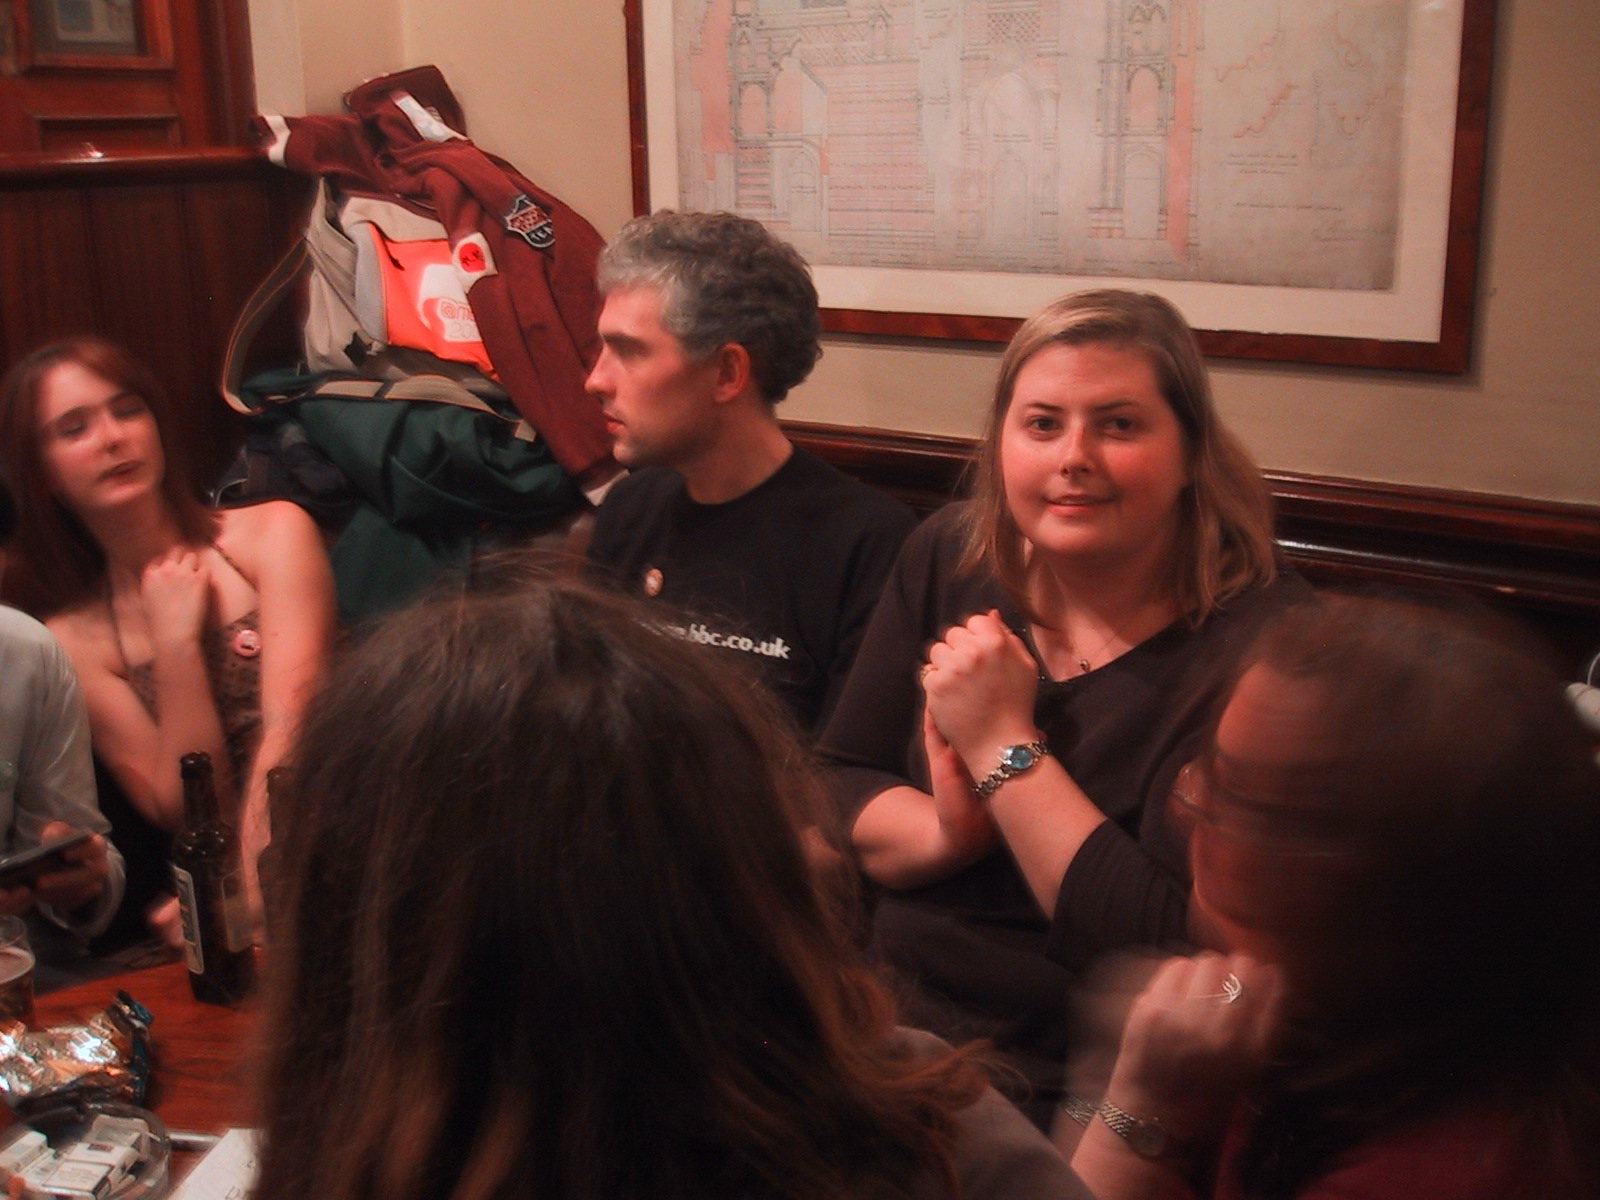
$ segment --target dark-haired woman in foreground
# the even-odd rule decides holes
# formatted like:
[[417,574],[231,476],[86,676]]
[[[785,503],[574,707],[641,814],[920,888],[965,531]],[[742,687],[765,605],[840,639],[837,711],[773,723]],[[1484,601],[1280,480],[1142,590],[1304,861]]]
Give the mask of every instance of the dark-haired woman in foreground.
[[638,608],[567,584],[543,584],[507,597],[444,601],[393,617],[340,666],[309,712],[296,750],[297,776],[281,828],[281,893],[274,888],[261,1200],[467,1200],[479,1197],[968,1197],[1086,1196],[1052,1148],[990,1089],[971,1058],[897,1029],[887,997],[857,966],[795,830],[815,817],[805,758],[762,699],[699,650],[653,628]]
[[1418,1200],[1579,1200],[1600,1194],[1600,770],[1553,673],[1491,625],[1399,602],[1335,597],[1290,613],[1269,629],[1232,692],[1210,748],[1183,773],[1173,802],[1193,816],[1194,904],[1231,954],[1171,961],[1134,1006],[1106,1097],[1131,1140],[1120,1139],[1102,1116],[1085,1130],[1074,1161],[1101,1200],[1200,1195],[1232,1200]]

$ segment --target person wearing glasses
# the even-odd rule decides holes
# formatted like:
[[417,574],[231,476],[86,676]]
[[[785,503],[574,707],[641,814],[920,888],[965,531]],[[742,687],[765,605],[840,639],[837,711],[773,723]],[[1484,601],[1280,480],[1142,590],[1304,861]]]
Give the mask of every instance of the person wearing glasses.
[[1172,804],[1192,825],[1193,907],[1216,952],[1168,961],[1133,1005],[1104,1097],[1089,1097],[1074,1162],[1100,1200],[1203,1196],[1226,1200],[1414,1200],[1575,1200],[1600,1194],[1600,768],[1552,670],[1514,635],[1487,618],[1384,598],[1331,596],[1283,615],[1250,653],[1206,749],[1180,776]]

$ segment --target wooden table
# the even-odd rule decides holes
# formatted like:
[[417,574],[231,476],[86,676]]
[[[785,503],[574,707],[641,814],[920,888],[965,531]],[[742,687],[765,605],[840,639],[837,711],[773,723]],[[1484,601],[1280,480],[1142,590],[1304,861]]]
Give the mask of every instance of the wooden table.
[[150,1031],[153,1068],[145,1106],[155,1112],[171,1130],[219,1133],[229,1127],[252,1125],[254,1119],[251,1100],[251,1059],[256,1015],[253,1008],[235,1009],[201,1003],[192,998],[186,966],[177,961],[75,986],[36,999],[37,1026],[72,1023],[104,1009],[122,989],[154,1014]]

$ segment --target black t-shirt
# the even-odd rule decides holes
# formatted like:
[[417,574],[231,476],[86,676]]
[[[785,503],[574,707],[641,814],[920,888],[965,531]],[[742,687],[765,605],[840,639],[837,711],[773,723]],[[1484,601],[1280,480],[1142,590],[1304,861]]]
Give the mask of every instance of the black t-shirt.
[[[1185,842],[1169,825],[1167,799],[1178,770],[1198,754],[1235,661],[1267,617],[1309,590],[1293,574],[1236,597],[1196,630],[1180,620],[1088,675],[1040,683],[1034,716],[1057,758],[1083,791],[1110,818],[1086,840],[1066,871],[1053,919],[1047,921],[1004,846],[962,871],[918,889],[880,891],[873,918],[874,950],[914,987],[907,1018],[956,1043],[990,1037],[1044,1097],[1058,1087],[1067,1047],[1068,990],[1076,971],[1105,950],[1139,945],[1166,946],[1185,939],[1189,883]],[[862,642],[857,661],[820,744],[835,768],[845,829],[870,799],[885,788],[904,783],[930,790],[921,730],[922,696],[917,675],[929,645],[966,617],[995,608],[1032,647],[1026,624],[989,571],[960,574],[962,505],[952,505],[929,518],[907,541]]]
[[691,500],[679,473],[659,467],[636,471],[613,487],[599,510],[588,553],[592,569],[629,594],[650,597],[677,612],[677,630],[690,641],[718,647],[744,665],[755,667],[789,706],[804,729],[817,733],[828,717],[890,566],[916,519],[907,507],[797,448],[781,468],[765,481],[735,500],[706,506]]

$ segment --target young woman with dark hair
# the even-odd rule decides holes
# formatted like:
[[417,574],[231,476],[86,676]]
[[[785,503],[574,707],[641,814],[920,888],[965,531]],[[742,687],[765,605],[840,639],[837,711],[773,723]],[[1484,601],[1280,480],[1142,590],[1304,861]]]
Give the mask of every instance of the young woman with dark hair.
[[883,887],[874,911],[874,943],[882,958],[914,985],[913,1019],[947,1038],[991,1037],[1023,1079],[1011,1092],[1043,1126],[1059,1096],[1067,1033],[1065,996],[1078,969],[1108,948],[1184,940],[1188,887],[1183,841],[1167,826],[1165,800],[1177,770],[1193,753],[1228,664],[1262,619],[1302,585],[1278,577],[1269,492],[1246,452],[1219,420],[1193,333],[1173,306],[1155,295],[1101,289],[1066,296],[1023,323],[1002,359],[971,502],[935,513],[908,541],[886,586],[822,745],[835,764],[854,849],[867,876]]
[[653,626],[650,612],[570,583],[545,582],[505,595],[446,599],[394,616],[338,667],[302,727],[274,876],[260,1200],[476,1200],[481,1197],[717,1199],[962,1196],[969,1200],[1085,1195],[1052,1148],[992,1090],[970,1056],[899,1029],[884,990],[855,962],[835,905],[809,865],[799,828],[817,819],[807,759],[768,699],[701,650]]
[[1074,1160],[1101,1200],[1196,1194],[1235,1200],[1450,1197],[1460,1200],[1580,1200],[1600,1193],[1600,770],[1552,671],[1493,623],[1390,599],[1331,597],[1285,614],[1251,653],[1206,751],[1182,775],[1173,802],[1193,819],[1194,906],[1228,955],[1173,960],[1132,1010],[1105,1099],[1146,1134],[1157,1124],[1163,1151],[1144,1158],[1103,1119],[1086,1129]]
[[15,364],[0,384],[0,465],[21,513],[15,549],[53,602],[48,624],[74,661],[88,703],[95,752],[142,816],[160,829],[175,831],[182,821],[179,758],[192,750],[210,753],[223,788],[241,798],[247,850],[257,851],[266,843],[265,775],[288,747],[301,708],[322,674],[334,627],[332,577],[319,532],[305,511],[284,501],[215,512],[200,504],[172,439],[173,416],[167,398],[149,370],[118,346],[99,338],[79,337],[48,345]]

